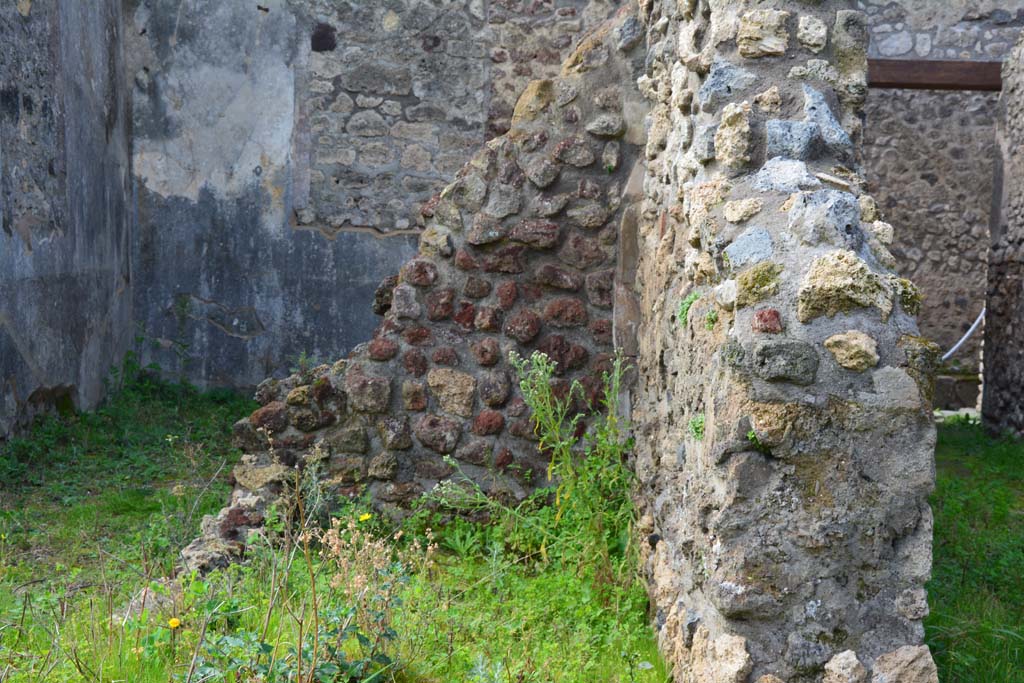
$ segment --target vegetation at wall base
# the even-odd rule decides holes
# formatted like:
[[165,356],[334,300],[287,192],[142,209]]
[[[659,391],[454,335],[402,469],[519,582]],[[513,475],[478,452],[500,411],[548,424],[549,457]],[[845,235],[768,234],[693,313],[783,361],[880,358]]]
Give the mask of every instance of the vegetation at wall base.
[[[551,464],[552,489],[516,504],[489,499],[465,477],[432,492],[414,515],[396,524],[361,502],[349,503],[325,517],[319,509],[317,471],[309,469],[294,482],[303,506],[276,510],[266,532],[251,539],[245,562],[204,576],[184,575],[167,582],[178,549],[196,533],[201,515],[218,509],[227,493],[227,474],[239,454],[227,446],[231,423],[254,407],[248,399],[159,382],[153,374],[129,365],[114,397],[96,413],[46,419],[26,438],[7,443],[0,452],[0,682],[39,681],[272,681],[303,680],[426,683],[457,680],[473,683],[616,681],[654,683],[670,679],[649,629],[645,588],[635,573],[627,430],[617,419],[617,372],[611,374],[610,400],[582,440],[574,439],[576,414],[551,395],[546,380],[553,369],[543,356],[515,361]],[[1024,565],[1024,442],[989,437],[973,421],[957,419],[939,428],[938,487],[932,501],[936,519],[936,554],[926,631],[944,683],[1014,683],[1024,680],[1024,588],[1019,568]]]
[[[616,415],[621,363],[609,379],[610,403],[583,440],[572,436],[577,418],[568,405],[580,390],[561,403],[549,391],[552,366],[542,355],[519,363],[534,413],[550,418],[541,432],[542,443],[562,449],[551,465],[552,489],[514,505],[497,502],[468,484],[435,492],[414,515],[396,525],[361,502],[337,507],[324,528],[315,467],[296,475],[292,507],[275,510],[265,533],[252,537],[244,562],[206,576],[186,575],[167,581],[178,548],[197,532],[200,512],[213,512],[226,495],[226,475],[238,454],[225,447],[231,422],[253,409],[249,401],[160,383],[144,372],[135,373],[118,396],[97,413],[42,422],[30,438],[11,444],[2,455],[18,474],[5,482],[4,543],[0,565],[0,681],[312,681],[487,682],[576,681],[666,682],[670,675],[659,659],[648,622],[646,593],[629,540],[633,515],[626,458],[631,445]],[[94,535],[81,526],[65,532],[65,504],[85,509],[76,516],[95,520],[105,514],[117,519],[116,532]],[[175,517],[172,509],[161,507],[167,489],[178,494],[166,499],[187,513],[173,534],[164,520]],[[107,458],[76,472],[75,460],[103,444]],[[116,490],[110,498],[136,501],[113,511],[93,490]],[[77,494],[65,500],[44,487],[52,477]],[[16,521],[38,517],[42,510],[53,523],[39,528]],[[469,521],[478,505],[487,505],[488,524]],[[51,451],[57,472],[47,472],[44,454]],[[132,494],[140,481],[153,481],[152,490]],[[23,472],[40,468],[32,482],[23,482]]]

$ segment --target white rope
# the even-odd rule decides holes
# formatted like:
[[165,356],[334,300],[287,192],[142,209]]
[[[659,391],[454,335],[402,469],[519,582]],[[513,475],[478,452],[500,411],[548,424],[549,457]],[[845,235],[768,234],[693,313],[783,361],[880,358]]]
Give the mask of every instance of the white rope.
[[942,356],[941,360],[944,362],[954,355],[969,339],[980,326],[984,319],[986,312],[986,308],[983,308],[976,320],[966,333],[948,352]]

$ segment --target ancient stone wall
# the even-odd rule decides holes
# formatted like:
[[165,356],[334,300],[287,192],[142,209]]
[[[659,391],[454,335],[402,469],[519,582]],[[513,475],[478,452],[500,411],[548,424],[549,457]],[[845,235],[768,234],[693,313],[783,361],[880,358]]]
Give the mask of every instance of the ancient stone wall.
[[147,338],[143,358],[199,385],[252,387],[268,375],[286,376],[300,354],[322,360],[340,357],[372,334],[377,321],[368,313],[376,286],[414,254],[421,225],[415,208],[442,188],[478,144],[507,129],[512,103],[530,79],[553,75],[581,30],[606,16],[618,3],[614,0],[471,0],[367,2],[314,0],[275,0],[254,4],[139,0],[133,9],[130,51],[135,103],[135,158],[140,224],[134,250],[138,322]]
[[[936,341],[943,350],[951,348],[973,323],[984,304],[995,141],[996,94],[902,90],[870,90],[865,107],[865,166],[870,190],[875,196],[886,220],[901,227],[892,248],[900,275],[913,279],[925,294],[920,320],[922,334]],[[953,1],[903,0],[864,3],[871,35],[870,56],[891,59],[1001,60],[1007,54],[1024,25],[1024,1],[957,0]],[[981,335],[976,335],[943,369],[936,383],[936,405],[943,407],[975,406],[977,399]]]
[[321,464],[323,480],[335,492],[352,495],[367,492],[381,511],[398,516],[414,500],[454,472],[449,456],[489,494],[515,500],[545,482],[546,458],[537,449],[533,427],[507,360],[510,351],[525,356],[538,349],[557,362],[560,393],[578,378],[587,391],[578,408],[585,410],[602,389],[602,373],[610,369],[614,335],[635,335],[629,327],[630,293],[615,290],[615,271],[633,271],[628,248],[616,249],[631,242],[640,173],[633,170],[644,135],[644,104],[633,84],[642,67],[641,29],[633,15],[624,12],[583,39],[563,64],[559,77],[532,81],[513,110],[509,131],[478,151],[443,191],[426,203],[418,256],[402,265],[397,280],[379,303],[386,316],[369,341],[357,346],[349,358],[280,380],[268,379],[256,391],[262,407],[234,426],[236,442],[246,452],[233,474],[236,484],[230,507],[203,521],[204,536],[184,551],[186,564],[202,568],[226,561],[243,550],[248,529],[261,525],[265,509],[295,476],[295,465]]
[[989,260],[987,302],[988,310],[985,329],[984,389],[982,399],[982,417],[987,427],[997,433],[1024,434],[1024,347],[1021,324],[1024,317],[1024,151],[1024,40],[1011,53],[1004,64],[999,133],[1000,171],[997,177],[998,192],[993,208]]
[[132,223],[129,141],[130,111],[125,85],[121,1],[21,0],[0,4],[0,305],[0,440],[38,413],[52,409],[91,408],[103,397],[104,381],[112,366],[120,362],[131,340],[131,274],[128,244]]
[[935,666],[922,640],[930,562],[934,432],[929,374],[937,349],[919,336],[914,319],[921,297],[913,284],[893,274],[893,226],[880,221],[858,162],[862,134],[859,115],[866,93],[867,20],[852,2],[642,2],[648,40],[647,75],[639,83],[654,107],[646,150],[645,202],[639,229],[640,381],[633,409],[643,532],[649,534],[645,562],[660,641],[679,682],[782,683],[830,681],[937,681]]

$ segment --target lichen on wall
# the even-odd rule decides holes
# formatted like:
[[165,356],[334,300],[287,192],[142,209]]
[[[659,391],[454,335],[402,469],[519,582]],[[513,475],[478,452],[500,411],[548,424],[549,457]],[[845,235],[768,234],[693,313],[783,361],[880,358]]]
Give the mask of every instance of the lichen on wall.
[[866,94],[867,19],[851,2],[693,2],[642,2],[648,49],[647,74],[638,82],[652,105],[637,276],[640,311],[639,385],[633,405],[645,562],[660,643],[680,682],[779,683],[884,680],[937,682],[934,664],[922,640],[930,562],[934,429],[929,406],[936,347],[920,337],[913,316],[920,307],[920,291],[892,272],[891,228],[878,222],[860,165],[861,110]]

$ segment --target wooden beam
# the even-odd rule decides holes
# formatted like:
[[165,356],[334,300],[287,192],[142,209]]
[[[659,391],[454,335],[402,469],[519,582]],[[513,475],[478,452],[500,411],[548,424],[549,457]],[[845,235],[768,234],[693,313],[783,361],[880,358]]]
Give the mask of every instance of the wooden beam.
[[897,59],[868,59],[868,86],[873,88],[949,90],[970,91],[1001,91],[1001,62],[991,61],[901,60]]

